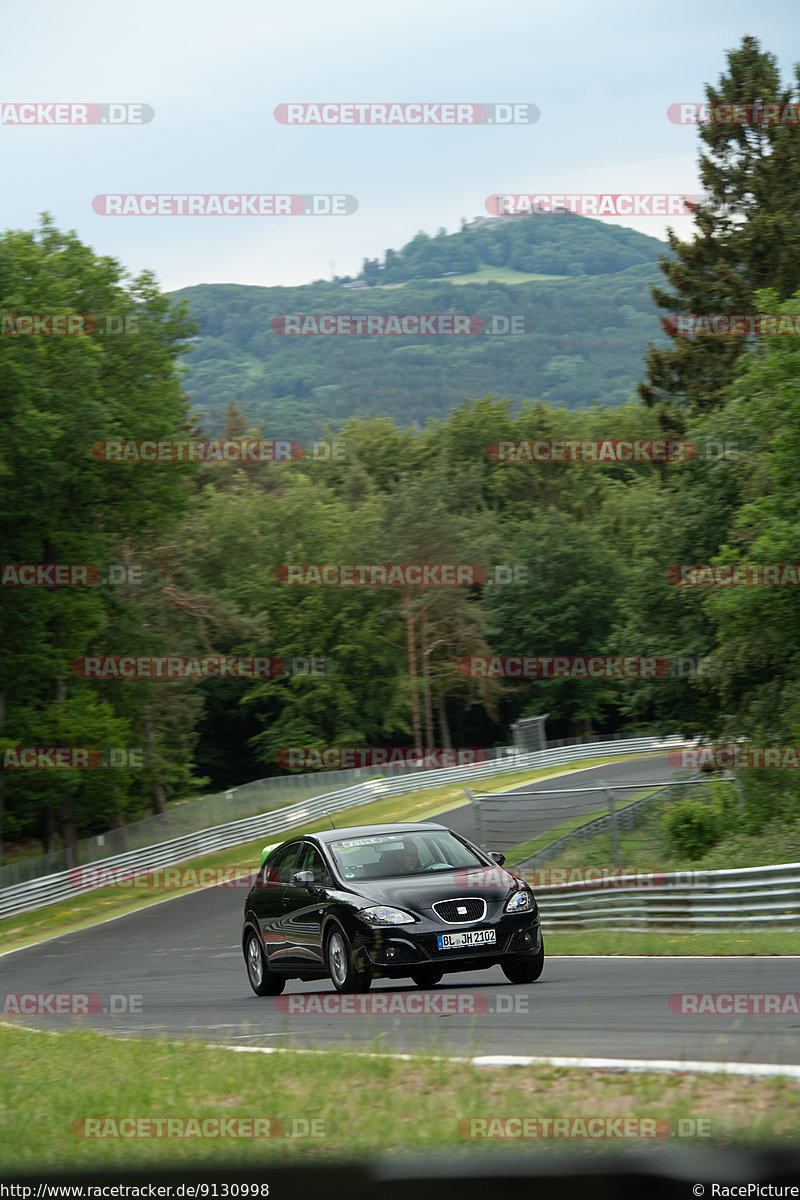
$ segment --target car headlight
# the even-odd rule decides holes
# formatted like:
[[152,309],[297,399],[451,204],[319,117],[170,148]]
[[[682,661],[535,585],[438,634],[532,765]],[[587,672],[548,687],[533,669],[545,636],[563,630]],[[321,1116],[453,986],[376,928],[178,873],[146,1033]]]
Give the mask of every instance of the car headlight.
[[504,911],[508,913],[519,913],[534,910],[536,906],[533,894],[527,890],[517,890],[509,899],[506,903]]
[[412,915],[399,909],[387,906],[379,905],[359,910],[356,915],[373,927],[403,925],[414,923],[415,919]]

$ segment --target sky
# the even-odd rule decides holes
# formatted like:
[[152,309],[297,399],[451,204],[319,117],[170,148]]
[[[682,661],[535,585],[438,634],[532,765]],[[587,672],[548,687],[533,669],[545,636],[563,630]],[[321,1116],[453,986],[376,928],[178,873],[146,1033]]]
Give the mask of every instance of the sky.
[[[673,8],[647,0],[505,0],[501,5],[462,0],[307,0],[298,5],[265,0],[138,0],[134,6],[85,0],[78,6],[42,0],[34,6],[6,5],[0,37],[0,118],[10,103],[148,105],[155,115],[145,124],[0,124],[0,229],[34,229],[44,211],[100,254],[112,256],[132,275],[150,269],[165,292],[200,283],[295,285],[359,272],[364,261],[406,244],[417,232],[457,231],[463,218],[487,216],[486,198],[496,193],[700,195],[697,126],[672,124],[666,110],[674,103],[699,100],[727,69],[727,55],[748,33],[777,58],[785,87],[791,85],[800,55],[800,11],[795,0],[700,0]],[[535,123],[504,125],[287,125],[274,117],[280,104],[362,102],[532,104],[542,113]],[[94,196],[123,195],[307,195],[356,197],[357,209],[348,215],[107,215],[92,208]],[[682,238],[692,236],[691,217],[602,217],[663,239],[670,224]]]

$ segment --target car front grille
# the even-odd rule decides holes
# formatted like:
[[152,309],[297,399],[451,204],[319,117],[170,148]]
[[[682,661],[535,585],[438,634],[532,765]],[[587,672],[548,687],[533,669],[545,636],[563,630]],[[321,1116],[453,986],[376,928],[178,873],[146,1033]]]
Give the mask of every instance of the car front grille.
[[485,916],[487,907],[485,899],[474,897],[448,899],[433,904],[433,910],[440,919],[446,923],[459,924],[481,921]]

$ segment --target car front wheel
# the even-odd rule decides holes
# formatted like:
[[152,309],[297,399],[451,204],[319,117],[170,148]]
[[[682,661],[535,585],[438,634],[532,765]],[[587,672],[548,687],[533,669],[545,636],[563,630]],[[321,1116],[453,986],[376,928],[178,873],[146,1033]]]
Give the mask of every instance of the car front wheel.
[[359,993],[368,991],[371,985],[371,977],[365,972],[359,971],[349,942],[343,931],[337,925],[328,936],[326,944],[326,968],[336,990],[342,993]]
[[544,965],[544,944],[542,939],[539,951],[535,954],[526,959],[522,959],[502,964],[502,969],[508,980],[514,984],[523,984],[535,982],[542,973]]
[[278,995],[284,991],[286,979],[269,971],[265,955],[259,939],[255,932],[251,931],[248,935],[245,946],[245,957],[249,982],[254,992],[259,996]]

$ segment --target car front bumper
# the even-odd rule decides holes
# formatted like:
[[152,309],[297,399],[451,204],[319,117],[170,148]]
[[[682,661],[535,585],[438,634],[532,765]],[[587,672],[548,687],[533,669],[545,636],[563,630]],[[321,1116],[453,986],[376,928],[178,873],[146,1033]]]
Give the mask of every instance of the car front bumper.
[[420,968],[432,968],[446,972],[488,968],[501,962],[528,957],[541,949],[541,927],[538,915],[525,914],[521,915],[506,915],[495,921],[486,921],[467,926],[468,930],[494,929],[496,942],[440,950],[438,943],[439,934],[461,932],[457,926],[421,921],[412,926],[400,926],[369,929],[360,928],[351,939],[355,953],[373,973],[391,977],[403,977]]

